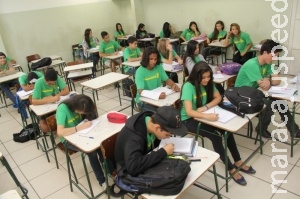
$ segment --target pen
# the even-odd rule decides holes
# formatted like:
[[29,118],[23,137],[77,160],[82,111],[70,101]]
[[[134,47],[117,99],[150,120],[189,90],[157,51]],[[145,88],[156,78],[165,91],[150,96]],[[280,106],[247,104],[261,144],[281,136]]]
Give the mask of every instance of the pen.
[[80,135],[78,136],[85,137],[90,139],[94,139],[94,137],[90,136]]
[[214,115],[215,113],[215,107],[214,109]]

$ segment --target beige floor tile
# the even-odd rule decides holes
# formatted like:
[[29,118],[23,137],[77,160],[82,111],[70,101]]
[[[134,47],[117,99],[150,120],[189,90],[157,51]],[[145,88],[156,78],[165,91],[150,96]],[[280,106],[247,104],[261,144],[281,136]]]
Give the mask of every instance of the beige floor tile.
[[27,142],[21,143],[16,142],[11,139],[11,140],[8,141],[4,143],[3,144],[9,153],[13,153],[29,146],[34,145],[37,150],[36,144],[36,141],[35,140],[31,140]]
[[[3,193],[9,190],[14,189],[17,187],[17,186],[13,179],[8,172],[3,172],[5,173],[0,174],[0,180],[1,184],[0,189],[0,193]],[[18,179],[21,184],[23,184],[27,182],[26,178],[24,176],[20,170],[19,168],[15,168],[13,169],[12,169],[15,175]]]
[[[17,165],[11,157],[10,155],[6,155],[4,156],[8,163],[11,168],[13,169],[17,167]],[[0,166],[0,174],[7,172],[6,166],[5,168],[1,163]]]
[[[300,198],[300,194],[296,195],[296,194],[290,192],[284,193],[277,193],[277,192],[273,195],[272,199],[298,199]],[[277,191],[283,191],[286,189],[281,189],[281,188]]]
[[294,167],[292,171],[289,174],[286,179],[287,181],[287,183],[282,183],[280,187],[281,188],[287,190],[292,193],[299,195],[300,195],[299,183],[300,175],[300,168],[298,167]]
[[[22,184],[24,185],[24,186],[28,191],[28,197],[31,199],[40,199],[40,198],[37,194],[32,186],[28,181],[27,183]],[[21,196],[21,194],[23,192],[20,191],[18,191]]]
[[[34,144],[32,144],[19,150],[12,153],[11,154],[12,157],[15,162],[19,165],[21,165],[38,157],[43,156],[44,156],[45,161],[48,162],[46,156],[46,154],[40,149],[39,151],[36,147],[36,145],[33,141]],[[25,154],[27,155],[24,155]]]
[[70,186],[68,185],[60,189],[54,193],[44,198],[47,199],[53,199],[64,198],[68,199],[66,198],[75,199],[81,199],[86,198],[80,191],[80,190],[74,187],[73,192],[70,191]]

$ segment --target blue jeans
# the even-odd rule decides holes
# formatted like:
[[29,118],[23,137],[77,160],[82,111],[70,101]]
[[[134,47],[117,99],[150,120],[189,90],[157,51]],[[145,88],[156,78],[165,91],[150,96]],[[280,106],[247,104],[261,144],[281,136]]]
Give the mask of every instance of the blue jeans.
[[[97,179],[100,185],[102,185],[105,181],[104,173],[103,172],[100,164],[100,160],[102,162],[104,161],[102,153],[100,149],[99,148],[94,151],[86,154],[88,157],[92,168]],[[73,150],[76,151],[82,151],[76,147],[75,146],[68,143],[68,148]],[[99,155],[99,160],[98,158]]]
[[96,70],[97,72],[96,67],[98,63],[100,58],[99,53],[92,53],[91,52],[90,57],[93,62],[93,73],[96,77]]
[[16,102],[14,94],[11,92],[10,87],[11,87],[18,83],[16,80],[12,80],[12,81],[1,83],[1,89],[5,94],[13,103],[14,104],[16,104]]

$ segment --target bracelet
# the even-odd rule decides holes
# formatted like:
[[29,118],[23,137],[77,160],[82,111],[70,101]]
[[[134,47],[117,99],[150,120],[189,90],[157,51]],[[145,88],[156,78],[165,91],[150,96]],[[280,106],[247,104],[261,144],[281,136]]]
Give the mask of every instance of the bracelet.
[[75,130],[77,133],[77,129],[75,125]]
[[208,111],[209,108],[206,104],[205,106],[207,109]]

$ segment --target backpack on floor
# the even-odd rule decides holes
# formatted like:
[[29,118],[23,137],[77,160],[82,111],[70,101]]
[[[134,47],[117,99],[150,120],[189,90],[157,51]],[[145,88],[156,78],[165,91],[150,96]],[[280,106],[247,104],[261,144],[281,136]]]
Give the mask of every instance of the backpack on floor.
[[179,193],[182,189],[185,183],[185,181],[191,169],[188,162],[184,160],[178,159],[164,159],[163,161],[145,171],[137,176],[132,176],[128,174],[126,169],[118,164],[117,167],[118,174],[115,180],[116,185],[122,190],[131,193],[136,193],[140,194],[145,193],[163,195],[175,195]]
[[[13,136],[13,140],[16,142],[22,143],[26,142],[30,140],[34,140],[36,139],[35,134],[37,135],[38,133],[36,129],[37,128],[34,128],[33,124],[30,124],[25,127],[25,128],[20,131],[20,133],[14,133]],[[36,130],[36,134],[35,132]]]
[[31,69],[34,70],[35,70],[42,67],[51,65],[52,63],[52,59],[50,57],[46,57],[44,58],[43,58],[40,60],[36,62],[31,64]]
[[123,79],[122,81],[123,95],[131,98],[132,97],[130,89],[130,87],[133,83],[134,84],[133,80],[129,78],[125,78],[127,79]]

